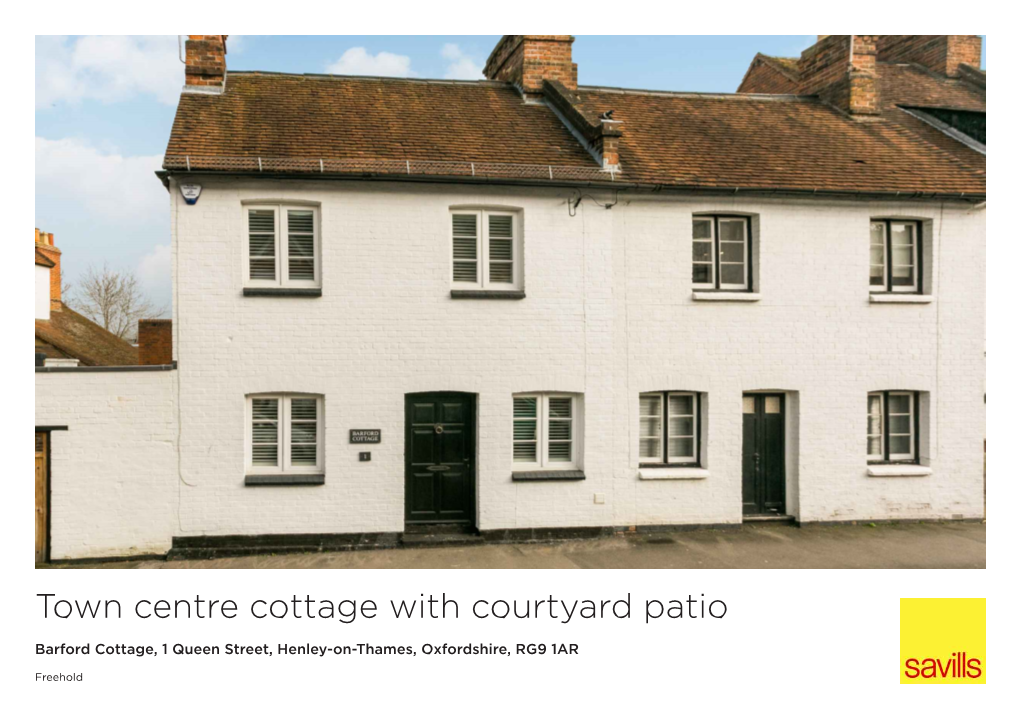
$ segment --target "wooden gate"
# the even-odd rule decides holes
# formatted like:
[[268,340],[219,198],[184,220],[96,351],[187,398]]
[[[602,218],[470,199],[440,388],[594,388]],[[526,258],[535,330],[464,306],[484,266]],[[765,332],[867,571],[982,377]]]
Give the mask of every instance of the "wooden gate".
[[36,512],[35,535],[35,563],[45,563],[48,559],[48,433],[42,432],[35,432],[35,496]]

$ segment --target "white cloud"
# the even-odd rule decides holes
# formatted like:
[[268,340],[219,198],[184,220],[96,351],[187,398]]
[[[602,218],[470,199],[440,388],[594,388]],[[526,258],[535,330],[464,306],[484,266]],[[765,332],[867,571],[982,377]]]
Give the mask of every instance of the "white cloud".
[[167,193],[153,173],[161,167],[162,158],[158,156],[125,156],[101,151],[81,140],[75,139],[51,140],[35,137],[36,195],[50,206],[61,204],[81,206],[86,214],[82,221],[87,222],[90,216],[132,227],[143,227],[154,222],[165,224],[168,205]]
[[59,102],[75,103],[88,99],[110,102],[122,101],[138,94],[153,95],[159,102],[172,105],[177,102],[184,79],[183,65],[179,61],[177,36],[84,36],[74,39],[63,36],[36,36],[36,108],[47,108]]
[[[253,37],[254,36],[236,35],[229,35],[227,40],[228,62],[228,69],[229,67],[229,59],[230,55],[237,55],[243,53],[248,44],[246,38]],[[184,39],[182,36],[182,43]]]
[[138,266],[138,277],[145,288],[153,295],[161,297],[170,295],[171,269],[171,247],[167,245],[156,245],[150,253],[143,257]]
[[482,66],[463,53],[457,44],[446,43],[441,50],[441,56],[449,61],[444,78],[449,79],[477,80],[483,78],[483,70]]
[[414,77],[418,74],[411,70],[411,61],[410,57],[382,51],[373,56],[363,47],[349,48],[336,62],[327,66],[326,71],[331,74],[346,75],[359,75],[393,77]]

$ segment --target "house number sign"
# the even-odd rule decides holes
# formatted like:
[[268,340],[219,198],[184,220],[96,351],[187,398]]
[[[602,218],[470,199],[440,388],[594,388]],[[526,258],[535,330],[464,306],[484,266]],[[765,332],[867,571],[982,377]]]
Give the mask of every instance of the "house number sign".
[[381,443],[381,429],[350,429],[350,444],[377,444]]

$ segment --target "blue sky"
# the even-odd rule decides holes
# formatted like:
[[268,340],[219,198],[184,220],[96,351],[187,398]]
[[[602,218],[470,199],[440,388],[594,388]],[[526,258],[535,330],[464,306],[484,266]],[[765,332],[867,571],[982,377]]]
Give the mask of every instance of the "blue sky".
[[[54,234],[63,255],[64,276],[71,281],[90,264],[136,271],[155,302],[169,306],[169,218],[167,194],[155,177],[171,127],[183,77],[176,36],[36,36],[36,226]],[[815,36],[578,36],[572,48],[581,84],[669,90],[734,92],[756,52],[795,57],[814,41]],[[231,36],[227,46],[229,69],[476,79],[499,35],[483,36]]]

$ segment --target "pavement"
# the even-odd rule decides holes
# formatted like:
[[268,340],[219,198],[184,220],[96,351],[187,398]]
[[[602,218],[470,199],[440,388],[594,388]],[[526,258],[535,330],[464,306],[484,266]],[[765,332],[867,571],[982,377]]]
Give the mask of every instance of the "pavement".
[[489,544],[427,548],[401,548],[330,553],[297,553],[200,560],[145,560],[80,564],[55,564],[50,568],[234,568],[445,569],[451,568],[546,569],[584,568],[699,569],[755,568],[985,568],[985,524],[981,522],[930,522],[798,527],[772,524],[746,524],[739,528],[716,530],[697,530],[647,534],[624,534],[593,540],[524,544]]

